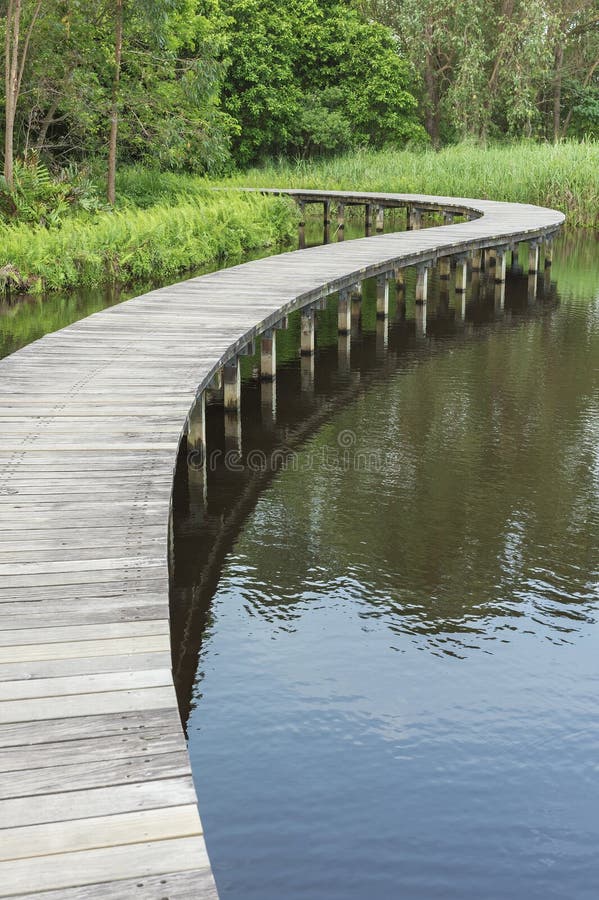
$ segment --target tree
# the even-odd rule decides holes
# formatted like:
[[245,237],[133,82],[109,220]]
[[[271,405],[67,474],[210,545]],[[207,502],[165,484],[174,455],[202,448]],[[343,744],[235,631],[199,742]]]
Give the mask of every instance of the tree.
[[[9,190],[14,190],[14,131],[16,114],[32,33],[37,21],[43,0],[36,0],[31,11],[23,6],[23,0],[8,0],[5,22],[5,40],[4,61],[5,83],[4,164],[4,177]],[[23,22],[23,13],[30,12],[29,21],[25,28],[24,40],[21,45],[21,37]]]
[[114,54],[114,68],[110,116],[110,130],[108,150],[107,194],[108,202],[114,205],[116,197],[116,169],[118,121],[119,86],[120,80],[123,38],[123,0],[115,0],[115,11],[114,15],[115,27]]
[[403,146],[409,141],[422,142],[426,137],[417,117],[417,103],[413,93],[414,74],[402,55],[389,28],[368,20],[347,2],[334,0],[226,0],[224,10],[232,17],[235,36],[229,47],[230,66],[223,93],[223,108],[239,122],[239,134],[233,138],[233,154],[241,166],[282,154],[302,156],[342,151],[366,144]]

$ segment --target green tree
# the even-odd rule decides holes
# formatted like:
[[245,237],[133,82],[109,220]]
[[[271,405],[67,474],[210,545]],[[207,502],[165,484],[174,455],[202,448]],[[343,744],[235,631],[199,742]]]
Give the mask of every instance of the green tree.
[[425,136],[416,116],[416,101],[411,90],[414,77],[388,28],[368,21],[348,3],[319,0],[293,0],[289,4],[276,0],[226,0],[224,8],[233,20],[232,30],[235,35],[229,46],[230,65],[223,93],[223,107],[239,122],[239,134],[234,140],[234,156],[243,165],[271,156],[290,154],[302,156],[350,148],[366,143],[376,146],[405,144],[408,140],[422,141]]

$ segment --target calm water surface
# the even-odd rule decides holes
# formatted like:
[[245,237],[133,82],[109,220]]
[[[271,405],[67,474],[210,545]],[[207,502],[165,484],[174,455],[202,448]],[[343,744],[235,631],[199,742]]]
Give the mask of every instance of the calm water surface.
[[[349,355],[337,345],[335,299],[320,314],[314,380],[297,358],[298,322],[280,334],[276,417],[261,404],[251,358],[245,361],[243,444],[246,468],[233,474],[218,464],[210,475],[207,508],[192,499],[181,466],[175,495],[174,660],[208,845],[222,900],[326,900],[592,898],[599,896],[599,625],[599,256],[595,237],[561,237],[552,279],[536,303],[527,303],[525,277],[511,275],[503,313],[494,308],[492,289],[469,298],[465,322],[434,280],[425,336],[416,325],[411,281],[403,304],[392,310],[388,336],[375,320],[373,285],[368,286]],[[248,471],[248,452],[292,449],[293,464],[275,471]],[[222,411],[209,409],[209,447],[223,448]]]

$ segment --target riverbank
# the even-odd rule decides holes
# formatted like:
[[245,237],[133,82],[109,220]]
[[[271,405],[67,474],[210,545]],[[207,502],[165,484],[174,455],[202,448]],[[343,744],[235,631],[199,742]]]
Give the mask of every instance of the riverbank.
[[117,184],[118,207],[115,211],[75,214],[65,219],[59,227],[48,228],[13,223],[0,225],[0,290],[6,283],[16,291],[39,293],[112,284],[128,285],[144,279],[171,279],[205,264],[236,258],[248,250],[289,245],[298,219],[292,201],[251,195],[215,194],[213,187],[268,186],[390,191],[471,197],[529,203],[556,208],[566,213],[569,227],[599,228],[599,142],[552,145],[521,144],[483,149],[466,144],[439,151],[361,151],[323,161],[284,161],[219,180],[128,167],[120,171]]
[[188,179],[178,178],[177,184],[181,190],[164,195],[160,201],[143,208],[126,196],[117,210],[67,218],[58,229],[14,223],[0,226],[0,287],[7,284],[16,291],[38,293],[81,287],[94,287],[107,283],[125,284],[144,279],[163,280],[215,261],[237,258],[249,250],[287,244],[294,233],[297,219],[293,204],[283,198],[276,201],[256,195],[215,194],[203,181],[196,179],[192,189]]

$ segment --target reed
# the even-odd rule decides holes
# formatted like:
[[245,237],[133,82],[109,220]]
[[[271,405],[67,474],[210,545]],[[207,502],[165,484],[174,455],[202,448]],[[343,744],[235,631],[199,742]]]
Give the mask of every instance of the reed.
[[449,147],[437,153],[430,151],[361,151],[322,161],[280,162],[236,176],[228,182],[246,186],[266,186],[395,191],[405,193],[424,193],[529,203],[556,208],[566,213],[569,226],[599,227],[599,142],[567,142],[556,145],[524,143],[486,148],[465,144]]

